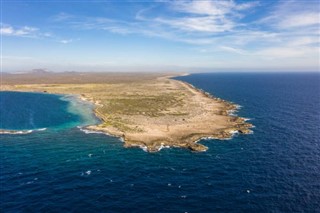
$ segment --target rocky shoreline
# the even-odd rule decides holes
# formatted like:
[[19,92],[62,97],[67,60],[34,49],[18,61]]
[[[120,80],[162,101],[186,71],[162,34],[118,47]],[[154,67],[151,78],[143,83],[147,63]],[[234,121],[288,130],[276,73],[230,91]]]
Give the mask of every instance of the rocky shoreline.
[[[217,114],[230,117],[228,121],[234,123],[234,125],[223,129],[215,133],[209,134],[192,134],[184,137],[182,142],[175,144],[174,142],[168,143],[156,141],[153,143],[146,143],[142,141],[137,141],[131,140],[126,138],[126,134],[111,128],[107,129],[106,128],[102,128],[98,125],[94,126],[88,126],[84,128],[93,131],[101,132],[105,132],[109,135],[116,137],[121,138],[124,143],[124,147],[129,148],[138,147],[148,152],[157,152],[164,148],[175,147],[188,149],[192,151],[199,152],[203,152],[208,150],[209,148],[199,143],[198,142],[204,139],[208,139],[227,140],[232,138],[236,134],[251,134],[254,132],[250,129],[254,126],[251,124],[246,122],[246,119],[241,117],[235,116],[234,114],[240,107],[235,104],[213,96],[210,94],[202,90],[195,87],[191,84],[185,82],[179,81],[188,87],[202,95],[225,105],[225,108]],[[83,100],[89,101],[93,103],[98,106],[101,106],[99,102],[91,100],[93,98],[83,98]],[[103,115],[96,110],[94,110],[96,116],[103,120]]]

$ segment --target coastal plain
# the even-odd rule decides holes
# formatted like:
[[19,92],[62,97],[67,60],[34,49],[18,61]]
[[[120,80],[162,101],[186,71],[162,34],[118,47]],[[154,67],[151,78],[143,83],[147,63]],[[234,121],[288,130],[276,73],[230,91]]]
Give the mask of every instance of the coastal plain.
[[53,73],[45,72],[43,73],[8,74],[2,74],[1,91],[47,92],[47,93],[76,95],[82,99],[94,103],[96,116],[101,119],[101,123],[93,126],[87,126],[86,129],[97,131],[101,131],[114,136],[123,138],[125,147],[140,147],[150,152],[155,152],[164,147],[178,147],[187,148],[194,151],[206,151],[207,147],[197,142],[204,138],[228,139],[235,133],[250,134],[252,125],[243,118],[231,115],[231,112],[237,109],[236,105],[208,94],[187,83],[173,79],[174,74],[170,73],[78,73],[74,72],[64,73]]

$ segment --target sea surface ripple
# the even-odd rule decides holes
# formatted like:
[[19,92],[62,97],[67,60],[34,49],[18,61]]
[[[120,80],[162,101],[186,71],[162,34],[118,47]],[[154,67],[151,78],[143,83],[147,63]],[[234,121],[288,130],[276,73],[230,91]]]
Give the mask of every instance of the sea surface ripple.
[[[25,135],[0,135],[0,196],[0,212],[7,212],[190,212],[320,212],[320,102],[319,73],[296,74],[292,73],[271,74],[237,73],[217,74],[197,74],[176,78],[188,82],[216,96],[241,105],[238,115],[249,119],[255,125],[254,134],[237,136],[231,140],[208,140],[200,141],[210,148],[207,152],[194,153],[184,149],[164,149],[157,153],[147,153],[138,148],[126,149],[120,140],[103,134],[87,134],[78,128],[68,125],[63,128],[53,128]],[[55,113],[66,113],[61,110]]]

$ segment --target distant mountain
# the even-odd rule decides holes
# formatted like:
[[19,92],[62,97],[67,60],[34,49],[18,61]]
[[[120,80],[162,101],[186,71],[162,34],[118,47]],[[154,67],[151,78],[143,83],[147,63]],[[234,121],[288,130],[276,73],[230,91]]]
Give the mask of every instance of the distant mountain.
[[1,72],[1,75],[8,75],[12,73],[5,72]]
[[40,68],[38,69],[34,69],[29,72],[29,73],[36,74],[48,74],[53,72],[47,71],[46,69],[42,69]]

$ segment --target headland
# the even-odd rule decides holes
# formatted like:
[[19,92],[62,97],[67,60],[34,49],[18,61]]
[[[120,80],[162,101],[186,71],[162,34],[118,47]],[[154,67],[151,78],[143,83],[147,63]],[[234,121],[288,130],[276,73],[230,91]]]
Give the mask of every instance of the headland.
[[99,124],[85,127],[90,130],[104,132],[114,136],[123,138],[125,147],[140,147],[150,152],[155,152],[164,147],[178,147],[187,148],[194,151],[206,151],[207,147],[197,142],[203,138],[226,139],[231,138],[234,133],[250,134],[252,125],[243,118],[231,115],[231,112],[237,109],[237,105],[212,96],[205,92],[187,83],[172,79],[175,75],[171,73],[48,73],[38,74],[26,73],[24,74],[6,74],[2,76],[1,91],[13,91],[44,92],[58,94],[67,94],[78,95],[81,99],[95,103],[95,115],[103,121]]

